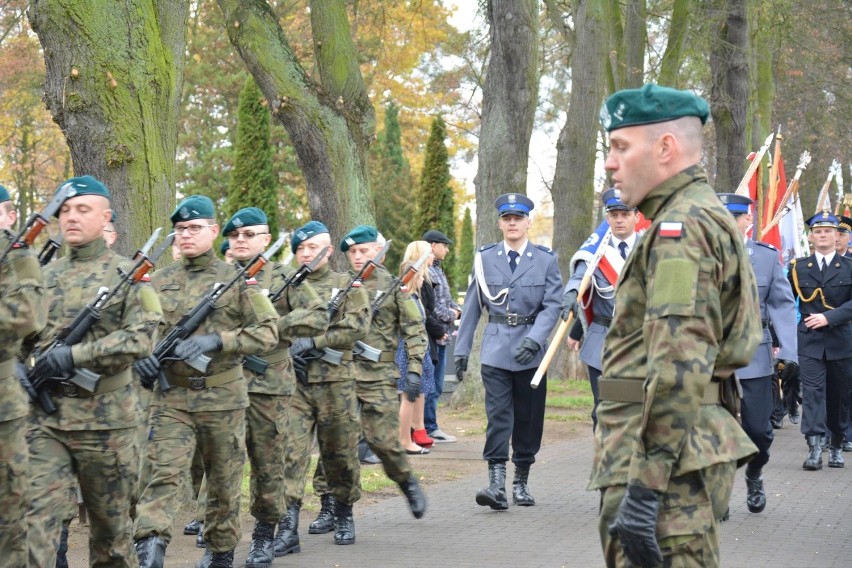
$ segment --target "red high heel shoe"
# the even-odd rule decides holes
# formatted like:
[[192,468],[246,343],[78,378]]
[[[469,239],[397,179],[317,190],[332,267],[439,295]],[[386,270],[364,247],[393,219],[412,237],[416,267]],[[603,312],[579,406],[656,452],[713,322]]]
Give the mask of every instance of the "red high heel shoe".
[[431,448],[434,443],[433,439],[429,437],[425,429],[425,428],[416,430],[412,429],[412,441],[418,445],[424,448]]

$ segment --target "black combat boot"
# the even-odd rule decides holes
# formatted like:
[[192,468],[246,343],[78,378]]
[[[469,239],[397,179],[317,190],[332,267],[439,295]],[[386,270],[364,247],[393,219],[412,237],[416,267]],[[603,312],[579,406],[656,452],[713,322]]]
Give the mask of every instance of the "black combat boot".
[[60,543],[57,551],[56,564],[56,568],[69,568],[67,557],[68,543],[68,534],[69,528],[64,522],[63,524],[60,536]]
[[354,521],[352,511],[352,505],[339,502],[335,502],[334,511],[334,542],[338,545],[345,545],[354,544],[355,540],[355,532]]
[[202,531],[203,522],[194,518],[190,523],[186,524],[183,530],[183,535],[197,535]]
[[831,443],[829,447],[829,455],[828,466],[832,468],[845,468],[845,462],[842,451],[843,441],[843,435],[831,434]]
[[335,500],[332,494],[326,494],[321,496],[321,508],[317,517],[309,526],[309,534],[325,534],[334,530],[334,508]]
[[275,530],[275,523],[259,521],[256,521],[255,527],[252,534],[252,540],[246,561],[245,568],[269,568],[272,564],[274,557],[274,546],[273,542]]
[[196,547],[201,549],[208,547],[204,539],[204,526],[201,522],[198,532],[196,536]]
[[298,531],[300,504],[296,504],[289,507],[285,516],[279,521],[278,532],[274,540],[274,556],[279,557],[291,553],[296,553],[300,552],[300,545]]
[[822,449],[820,444],[821,436],[815,434],[815,436],[806,436],[807,443],[809,447],[809,453],[803,464],[803,469],[813,471],[822,469]]
[[196,563],[196,568],[233,568],[234,550],[223,552],[214,553],[208,548],[200,561]]
[[135,547],[139,563],[139,568],[163,568],[166,548],[166,542],[158,536],[152,536],[140,540],[135,543]]
[[424,515],[426,508],[426,498],[416,479],[412,475],[405,481],[398,484],[406,497],[411,511],[413,515],[416,519],[420,519]]
[[530,465],[522,465],[516,464],[513,485],[513,504],[521,506],[535,506],[535,498],[529,493],[528,484],[528,480]]
[[750,512],[755,513],[759,513],[764,510],[766,503],[766,496],[763,484],[763,480],[760,471],[752,472],[746,467],[747,499],[747,506]]
[[506,466],[505,462],[488,463],[490,487],[478,491],[476,495],[476,503],[482,506],[488,506],[495,510],[508,510],[508,501],[505,488],[506,470]]

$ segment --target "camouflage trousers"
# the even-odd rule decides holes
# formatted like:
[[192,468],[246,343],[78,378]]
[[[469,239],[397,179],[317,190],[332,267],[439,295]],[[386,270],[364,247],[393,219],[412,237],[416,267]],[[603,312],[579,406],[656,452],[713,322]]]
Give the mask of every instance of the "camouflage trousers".
[[251,514],[255,519],[266,522],[276,522],[284,515],[284,458],[290,396],[285,396],[255,393],[249,393],[250,407],[246,409],[246,444],[248,456],[251,466]]
[[[664,559],[663,566],[675,568],[685,567],[706,568],[720,565],[719,534],[718,520],[727,512],[733,487],[736,466],[734,462],[715,465],[671,479],[665,492],[661,498],[656,533]],[[602,489],[599,528],[605,561],[609,568],[628,566],[620,542],[609,535],[608,528],[615,518],[625,492],[625,486],[613,486]]]
[[0,557],[7,566],[27,566],[27,525],[26,521],[28,474],[28,454],[25,433],[28,419],[21,418],[0,422]]
[[[356,381],[356,391],[360,408],[361,426],[368,445],[381,460],[385,472],[389,478],[398,484],[410,478],[412,470],[399,442],[399,402],[396,385],[387,381]],[[326,493],[329,487],[334,487],[332,480],[324,475],[327,471],[326,464],[318,464],[313,481],[314,491],[320,495]],[[357,446],[357,439],[353,446]]]
[[193,413],[166,407],[154,406],[150,418],[152,433],[149,446],[153,461],[152,476],[137,506],[137,516],[134,537],[136,541],[156,535],[170,543],[173,522],[180,506],[178,499],[180,486],[190,468],[197,445],[202,456],[208,483],[208,495],[205,522],[204,538],[212,552],[226,552],[235,548],[241,538],[239,491],[241,485],[245,459],[245,409]]
[[323,494],[330,493],[341,503],[352,504],[360,498],[360,464],[358,460],[357,447],[360,434],[360,426],[357,416],[356,389],[355,381],[347,380],[338,382],[312,383],[307,387],[298,385],[290,401],[287,448],[284,467],[286,506],[301,503],[305,487],[315,432],[319,444],[321,461],[325,463],[331,490],[325,489]]
[[52,567],[55,563],[63,520],[72,517],[76,504],[73,498],[75,480],[78,484],[89,515],[89,562],[91,567],[137,567],[137,558],[130,541],[130,509],[138,473],[137,429],[133,427],[113,430],[63,431],[44,426],[35,426],[27,433],[30,455],[30,506],[27,514],[28,534],[29,566]]

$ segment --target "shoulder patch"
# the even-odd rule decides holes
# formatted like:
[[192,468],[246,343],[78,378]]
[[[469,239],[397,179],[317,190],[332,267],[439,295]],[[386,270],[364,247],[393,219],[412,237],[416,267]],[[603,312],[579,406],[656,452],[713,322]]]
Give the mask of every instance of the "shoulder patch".
[[772,244],[760,241],[752,241],[756,244],[771,250],[777,252],[777,248],[772,245]]
[[496,246],[499,243],[490,243],[492,244],[483,245],[483,246],[479,248],[479,252],[483,252],[492,248]]
[[679,239],[682,238],[684,230],[682,222],[661,222],[658,231],[658,236],[662,238],[675,238]]
[[535,244],[535,247],[542,251],[547,253],[551,255],[555,254],[553,250],[543,245],[537,244]]

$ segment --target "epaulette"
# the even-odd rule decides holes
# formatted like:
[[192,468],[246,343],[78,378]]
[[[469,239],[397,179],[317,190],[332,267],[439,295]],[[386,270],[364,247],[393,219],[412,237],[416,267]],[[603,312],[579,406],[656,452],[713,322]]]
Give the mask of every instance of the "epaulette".
[[479,252],[483,252],[492,248],[496,246],[499,243],[490,243],[492,244],[483,245],[483,246],[479,248]]
[[540,250],[547,253],[551,255],[555,254],[553,250],[543,245],[537,244],[533,245]]
[[760,241],[752,241],[756,244],[771,250],[777,252],[778,249],[772,245],[772,244]]

